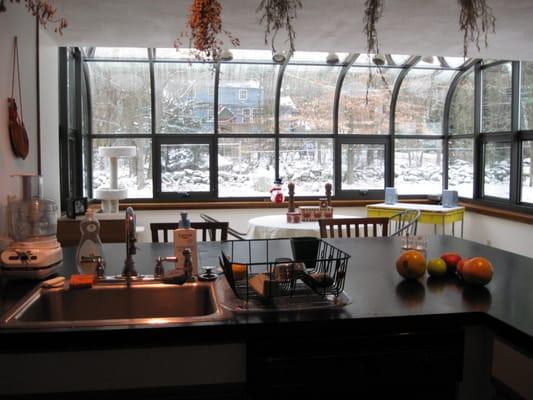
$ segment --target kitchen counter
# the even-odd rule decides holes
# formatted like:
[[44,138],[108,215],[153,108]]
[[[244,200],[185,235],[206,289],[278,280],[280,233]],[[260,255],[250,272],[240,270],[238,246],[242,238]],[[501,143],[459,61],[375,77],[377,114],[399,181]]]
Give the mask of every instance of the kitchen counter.
[[[401,251],[399,238],[338,239],[330,240],[332,244],[351,255],[348,267],[345,290],[353,301],[341,310],[323,310],[256,314],[213,323],[200,323],[199,327],[215,325],[219,326],[252,325],[266,323],[310,323],[329,321],[384,325],[385,320],[392,320],[401,317],[403,326],[437,324],[446,325],[454,321],[462,324],[470,322],[488,324],[513,340],[517,340],[531,353],[533,349],[533,291],[530,286],[533,282],[533,260],[528,258],[469,241],[447,236],[429,236],[427,248],[427,259],[434,258],[447,251],[456,251],[464,257],[483,256],[491,260],[495,268],[494,278],[486,287],[480,288],[465,286],[454,278],[436,279],[426,276],[417,281],[404,281],[395,270],[395,260]],[[172,255],[173,249],[171,244],[161,243],[157,244],[141,243],[134,258],[139,273],[152,274],[156,257]],[[0,311],[4,312],[35,285],[37,281],[3,281],[0,303]],[[124,244],[105,244],[106,274],[120,274],[125,256]],[[217,265],[220,245],[213,242],[199,243],[200,265]],[[64,248],[64,261],[57,273],[66,276],[77,273],[74,260],[75,248]],[[12,330],[0,330],[0,346],[5,346],[7,338],[18,333]],[[192,328],[189,326],[172,328]],[[398,321],[389,321],[395,325]],[[160,330],[166,327],[156,327]]]
[[[34,351],[109,349],[122,348],[214,343],[243,343],[254,341],[309,337],[322,334],[333,335],[337,332],[344,334],[370,335],[406,332],[444,332],[460,330],[470,326],[484,326],[531,357],[533,350],[533,260],[528,258],[451,236],[429,236],[427,247],[427,258],[434,258],[447,251],[456,251],[464,257],[484,256],[493,263],[495,270],[493,280],[484,288],[466,287],[455,278],[436,279],[426,276],[417,281],[404,281],[395,270],[395,261],[401,251],[400,238],[333,239],[328,241],[351,255],[344,289],[353,301],[342,309],[314,310],[277,313],[271,312],[246,315],[235,315],[227,320],[167,326],[90,328],[33,330],[0,330],[0,353],[10,353]],[[137,270],[142,273],[152,274],[156,256],[172,255],[172,244],[140,244],[135,258]],[[3,312],[33,286],[36,282],[3,282],[0,307]],[[119,274],[122,269],[125,253],[124,244],[105,244],[106,274]],[[200,265],[217,265],[220,243],[199,243]],[[67,276],[76,272],[74,260],[75,248],[64,248],[64,262],[58,274]]]

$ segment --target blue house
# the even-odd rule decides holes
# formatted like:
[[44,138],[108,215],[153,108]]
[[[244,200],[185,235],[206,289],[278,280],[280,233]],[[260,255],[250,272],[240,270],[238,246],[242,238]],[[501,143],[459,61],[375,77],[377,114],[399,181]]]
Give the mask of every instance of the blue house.
[[256,124],[254,124],[254,120],[262,113],[263,97],[263,89],[258,81],[248,80],[250,81],[228,82],[221,82],[219,86],[219,103],[218,107],[219,129],[222,132],[231,132],[236,124],[241,125],[237,131],[248,131],[252,132],[257,130]]

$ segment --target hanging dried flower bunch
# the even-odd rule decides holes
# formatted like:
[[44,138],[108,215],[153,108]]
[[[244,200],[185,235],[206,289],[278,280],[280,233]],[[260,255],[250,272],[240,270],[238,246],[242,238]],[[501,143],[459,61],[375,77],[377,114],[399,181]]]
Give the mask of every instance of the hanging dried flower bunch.
[[240,43],[238,38],[233,37],[230,32],[222,29],[221,13],[222,7],[219,0],[193,0],[188,15],[187,26],[190,32],[182,32],[179,38],[175,40],[174,45],[177,49],[182,46],[182,39],[189,36],[189,47],[196,49],[195,58],[202,61],[206,61],[210,59],[218,61],[223,48],[224,43],[219,37],[221,33],[225,34],[229,39],[233,47],[237,47]]
[[[55,18],[56,8],[47,0],[24,0],[25,5],[28,11],[34,16],[38,17],[39,22],[42,26],[46,28],[48,23],[53,23],[55,26],[54,31],[57,33],[62,34],[64,29],[68,26],[67,22],[65,18]],[[7,0],[0,0],[0,12],[6,12],[5,1]],[[12,3],[20,3],[22,0],[8,0]]]
[[484,35],[484,43],[486,48],[488,45],[487,35],[489,30],[495,33],[495,18],[492,13],[492,8],[486,4],[486,0],[458,0],[461,7],[461,12],[459,21],[460,29],[464,34],[464,45],[463,49],[464,57],[467,58],[468,48],[468,42],[474,43],[478,51],[480,50],[480,35]]
[[[363,19],[364,26],[363,30],[367,38],[367,52],[369,59],[369,73],[365,98],[365,103],[369,104],[369,90],[373,83],[373,72],[372,74],[373,67],[370,66],[371,60],[371,54],[380,54],[378,37],[376,27],[377,22],[381,18],[383,11],[383,0],[365,0],[365,11]],[[382,81],[387,89],[390,87],[385,77],[383,71],[380,65],[376,65]]]
[[295,20],[297,16],[297,10],[302,8],[302,2],[299,0],[262,0],[255,12],[261,14],[259,21],[260,24],[265,24],[265,44],[268,44],[270,34],[271,36],[270,42],[273,52],[276,52],[275,40],[277,34],[280,29],[285,29],[288,34],[288,40],[291,53],[295,52],[295,47],[294,43],[296,34],[293,25],[293,20]]
[[367,54],[379,54],[379,43],[377,34],[376,25],[378,21],[381,17],[383,12],[383,0],[365,0],[365,12],[363,20],[364,24],[364,32],[367,38]]

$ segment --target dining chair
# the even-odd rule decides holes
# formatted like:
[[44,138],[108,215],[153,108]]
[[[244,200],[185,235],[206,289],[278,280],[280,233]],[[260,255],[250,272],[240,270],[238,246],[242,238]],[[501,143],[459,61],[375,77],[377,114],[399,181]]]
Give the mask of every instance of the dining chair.
[[[355,237],[377,237],[381,236],[384,237],[388,236],[388,229],[389,219],[382,217],[369,218],[367,217],[361,218],[356,217],[352,218],[318,219],[321,238],[350,237],[355,233]],[[370,226],[371,231],[368,230]],[[361,232],[364,234],[361,236]]]
[[[201,241],[226,241],[228,238],[228,222],[191,222],[191,228],[201,231]],[[179,223],[175,222],[170,223],[151,223],[150,226],[152,241],[152,243],[159,243],[159,233],[163,232],[163,242],[167,243],[169,237],[168,233],[171,232],[179,227]],[[217,239],[217,231],[219,233]]]
[[[125,243],[125,225],[124,218],[118,219],[102,219],[97,213],[96,216],[100,223],[99,237],[102,243]],[[80,220],[72,219],[66,219],[60,218],[57,223],[57,239],[63,247],[70,246],[77,246],[80,242],[81,237],[80,224]]]
[[[228,235],[232,236],[239,240],[246,240],[247,233],[241,232],[238,231],[228,226]],[[204,221],[209,222],[216,223],[221,222],[216,219],[206,214],[201,213],[200,216]]]
[[401,211],[394,215],[389,218],[389,236],[415,236],[417,233],[418,220],[420,219],[421,214],[421,210],[415,209]]

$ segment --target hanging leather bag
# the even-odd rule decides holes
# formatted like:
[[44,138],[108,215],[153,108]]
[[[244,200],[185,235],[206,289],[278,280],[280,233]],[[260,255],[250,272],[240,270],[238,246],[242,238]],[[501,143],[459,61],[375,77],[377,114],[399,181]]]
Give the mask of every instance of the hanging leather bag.
[[[29,152],[29,141],[26,129],[24,125],[20,78],[20,73],[17,36],[14,40],[13,61],[12,90],[11,96],[8,100],[9,120],[9,132],[12,149],[16,157],[24,159],[26,158]],[[20,118],[18,113],[17,104],[14,96],[15,86],[15,73],[17,76],[18,90],[20,105]]]

